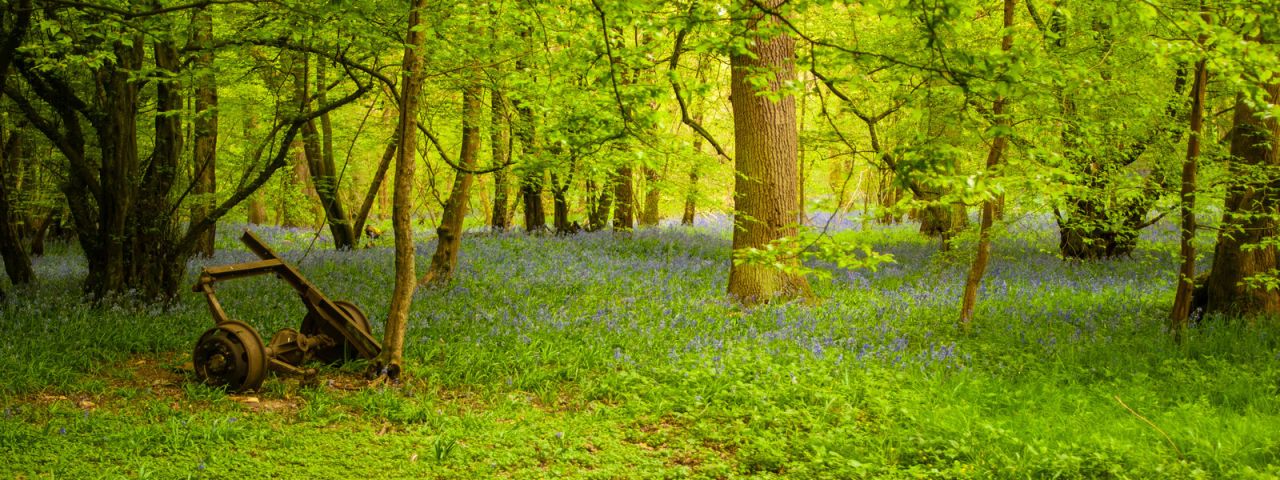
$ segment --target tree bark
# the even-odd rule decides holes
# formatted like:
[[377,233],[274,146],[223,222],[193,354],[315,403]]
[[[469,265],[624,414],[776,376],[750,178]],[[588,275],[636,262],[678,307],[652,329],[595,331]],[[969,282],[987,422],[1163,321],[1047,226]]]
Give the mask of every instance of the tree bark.
[[[966,278],[959,323],[966,333],[970,331],[977,297],[977,293],[989,261],[990,251],[990,231],[996,214],[997,199],[993,196],[983,201],[979,229],[979,238],[976,255]],[[1007,99],[1001,96],[993,102],[992,113],[996,133],[992,141],[986,162],[987,177],[991,179],[1000,163],[1007,141],[1005,130],[1009,128],[1011,122],[1003,115]],[[1012,33],[1013,19],[1016,0],[1003,0],[1003,25],[1004,33],[1001,43],[1001,50],[1007,54],[1012,47]]]
[[[355,246],[355,235],[340,198],[336,165],[332,150],[331,139],[331,126],[323,139],[317,128],[314,119],[303,124],[302,133],[304,150],[310,177],[333,238],[335,249],[348,250]],[[301,102],[300,111],[304,114],[311,112],[310,78],[309,55],[303,55],[302,68],[295,72],[295,85]],[[322,104],[326,102],[325,81],[322,73],[323,69],[317,67],[317,88],[315,98]],[[326,114],[321,116],[322,124],[326,122]],[[316,59],[317,65],[321,65],[324,60]]]
[[615,204],[613,230],[631,230],[634,226],[633,171],[628,164],[617,168],[613,186],[614,190],[613,196]]
[[[473,182],[473,174],[467,171],[460,170],[455,172],[455,179],[449,196],[445,204],[440,224],[437,229],[437,244],[428,272],[419,283],[435,287],[446,285],[451,279],[457,264],[471,186]],[[482,92],[478,87],[472,86],[464,88],[462,114],[463,120],[461,149],[458,162],[461,169],[472,170],[476,169],[480,140],[480,113],[482,106],[480,96]]]
[[[499,87],[494,86],[491,92],[491,124],[490,141],[493,163],[497,167],[509,162],[510,136],[505,97]],[[494,192],[492,212],[490,224],[493,230],[504,231],[509,228],[508,217],[509,189],[508,168],[502,168],[494,172]]]
[[357,241],[366,233],[366,223],[376,197],[382,188],[388,168],[397,153],[399,137],[392,140],[386,148],[372,180],[367,190],[354,224],[353,233]]
[[[1242,98],[1236,102],[1230,148],[1232,159],[1230,166],[1231,177],[1239,180],[1228,187],[1221,229],[1215,249],[1213,263],[1206,284],[1206,311],[1244,317],[1280,315],[1280,291],[1274,289],[1252,288],[1243,282],[1256,275],[1272,273],[1277,267],[1276,247],[1263,242],[1278,235],[1275,216],[1280,205],[1280,195],[1276,191],[1273,170],[1280,166],[1280,124],[1275,117],[1264,118],[1266,111],[1256,111]],[[1280,101],[1280,82],[1265,86],[1269,103]]]
[[[1175,289],[1175,298],[1170,317],[1170,327],[1175,339],[1181,340],[1181,334],[1191,314],[1196,274],[1195,264],[1196,250],[1193,242],[1197,228],[1195,214],[1197,163],[1200,152],[1204,115],[1204,106],[1208,77],[1206,60],[1201,58],[1196,64],[1191,97],[1192,102],[1189,121],[1190,130],[1183,165],[1180,193],[1181,200],[1180,205],[1181,227],[1180,251],[1181,261],[1178,279]],[[1212,18],[1202,1],[1201,6],[1203,21],[1209,22]],[[1206,33],[1198,35],[1197,44],[1204,45],[1208,38]]]
[[[193,120],[193,135],[194,193],[196,198],[191,209],[191,224],[198,224],[217,206],[216,164],[218,125],[218,100],[216,78],[213,69],[214,54],[211,47],[196,56],[195,63],[197,77],[195,91],[195,116]],[[194,33],[192,43],[208,48],[212,42],[213,28],[213,18],[206,7],[195,11],[193,21]],[[199,235],[196,248],[197,254],[208,257],[214,254],[215,225]]]
[[644,207],[641,214],[640,223],[641,227],[656,227],[660,219],[659,210],[660,206],[661,194],[658,184],[660,181],[660,176],[658,171],[651,167],[646,166],[642,168],[642,174],[645,179],[645,192]]
[[[796,115],[794,96],[787,95],[775,100],[768,98],[794,80],[794,39],[784,31],[770,38],[760,37],[748,41],[746,53],[736,53],[731,56],[731,97],[736,145],[734,202],[735,217],[732,247],[734,251],[762,247],[774,240],[795,234],[795,223],[799,210]],[[806,278],[768,265],[733,263],[728,280],[728,294],[736,300],[746,305],[810,295]],[[778,29],[780,21],[753,8],[748,8],[747,30],[753,34],[759,33],[762,23],[768,23],[767,29]],[[768,83],[762,91],[751,79],[765,75]],[[769,0],[764,2],[768,8],[777,8],[784,0]]]
[[422,87],[421,68],[422,57],[420,51],[425,43],[425,35],[418,27],[421,21],[421,12],[427,4],[427,0],[414,0],[410,12],[402,68],[404,79],[401,91],[400,110],[397,132],[399,146],[396,161],[396,174],[393,197],[392,215],[395,238],[395,281],[384,334],[383,349],[375,364],[375,368],[381,368],[384,375],[393,378],[399,375],[403,361],[403,347],[408,315],[416,287],[415,254],[411,221],[413,194],[414,165],[417,146],[417,116]]

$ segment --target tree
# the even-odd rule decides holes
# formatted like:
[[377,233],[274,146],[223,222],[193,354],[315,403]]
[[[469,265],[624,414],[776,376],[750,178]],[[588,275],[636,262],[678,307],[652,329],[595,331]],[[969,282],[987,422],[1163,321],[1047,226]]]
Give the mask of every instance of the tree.
[[414,168],[417,145],[417,117],[422,89],[422,52],[426,36],[420,27],[422,14],[428,0],[414,0],[409,14],[402,66],[403,83],[400,94],[397,133],[398,153],[396,157],[396,172],[394,188],[392,217],[395,240],[395,281],[384,333],[383,349],[375,364],[385,376],[394,379],[399,375],[403,362],[403,349],[408,315],[416,285],[415,249],[411,223]]
[[[1266,104],[1258,105],[1242,95],[1235,104],[1230,145],[1231,162],[1229,166],[1235,182],[1229,185],[1225,200],[1223,216],[1213,261],[1206,283],[1206,311],[1239,316],[1280,315],[1280,289],[1250,283],[1256,276],[1273,274],[1278,265],[1275,238],[1278,234],[1276,216],[1280,203],[1280,195],[1274,188],[1274,174],[1268,171],[1280,167],[1280,121],[1270,115]],[[1280,81],[1263,85],[1265,102],[1273,105],[1280,101]]]
[[[1191,313],[1195,288],[1196,266],[1196,249],[1193,242],[1197,227],[1195,213],[1197,164],[1201,148],[1204,117],[1204,107],[1208,80],[1207,59],[1202,56],[1196,63],[1191,94],[1191,110],[1189,114],[1189,133],[1186,154],[1183,160],[1180,194],[1180,214],[1181,228],[1180,249],[1181,263],[1175,290],[1175,299],[1171,314],[1171,329],[1178,339]],[[1211,21],[1211,17],[1202,0],[1201,5],[1202,19],[1206,24]],[[1203,48],[1208,39],[1207,31],[1199,35],[1196,43]]]
[[[731,101],[734,118],[735,159],[733,251],[763,247],[772,241],[796,234],[796,219],[799,212],[796,115],[794,94],[784,89],[794,78],[795,51],[794,40],[788,33],[778,31],[779,18],[757,8],[745,7],[745,44],[731,53]],[[728,294],[747,305],[810,295],[807,280],[801,275],[768,265],[734,262],[729,273]],[[774,9],[783,4],[782,0],[764,1],[764,8]]]
[[[195,100],[193,124],[193,192],[196,196],[191,209],[191,223],[197,224],[204,220],[217,205],[217,191],[216,172],[217,168],[218,102],[216,78],[213,68],[214,52],[211,44],[213,37],[213,17],[205,6],[193,12],[193,27],[192,44],[201,46],[202,50],[195,58],[196,75]],[[216,223],[197,236],[196,252],[206,257],[213,255]]]
[[451,280],[460,247],[470,190],[474,175],[473,170],[478,162],[480,138],[481,89],[477,85],[473,84],[463,87],[462,113],[463,117],[461,149],[457,163],[460,168],[455,170],[455,179],[437,230],[437,245],[428,272],[419,283],[426,285],[438,286],[447,284]]
[[[991,196],[983,200],[981,213],[979,237],[976,254],[966,279],[960,317],[960,326],[967,332],[970,328],[977,297],[977,291],[987,267],[990,252],[991,230],[996,214],[996,199],[993,192],[988,192]],[[986,174],[991,175],[997,170],[1008,141],[1006,131],[1011,127],[1005,111],[1007,100],[1004,96],[997,96],[993,103],[991,111],[994,122],[992,130],[994,134],[986,161]],[[1007,54],[1011,49],[1013,41],[1013,22],[1016,0],[1003,0],[1003,27],[1004,33],[1001,40],[1001,50]]]

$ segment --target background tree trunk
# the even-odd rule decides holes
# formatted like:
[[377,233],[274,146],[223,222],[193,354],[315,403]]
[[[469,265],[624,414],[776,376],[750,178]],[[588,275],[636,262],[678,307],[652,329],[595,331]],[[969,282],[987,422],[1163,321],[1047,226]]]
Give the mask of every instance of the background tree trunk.
[[[196,56],[195,63],[197,71],[193,125],[193,143],[194,187],[192,191],[197,197],[191,209],[191,226],[202,221],[217,204],[216,189],[216,166],[218,123],[218,101],[216,79],[213,69],[214,54],[211,48]],[[208,47],[212,41],[213,29],[212,16],[206,7],[195,11],[193,19],[194,34],[192,40],[194,44]],[[208,257],[214,254],[215,226],[202,233],[197,241],[196,253]]]
[[[449,282],[456,267],[467,210],[470,189],[473,182],[473,173],[459,170],[455,174],[455,180],[449,196],[445,204],[440,224],[437,229],[437,244],[428,272],[419,283],[426,285],[437,286],[445,285]],[[480,113],[482,106],[480,98],[481,92],[477,86],[464,89],[462,113],[463,119],[461,150],[459,157],[459,166],[467,170],[474,170],[476,166],[480,140]]]
[[[509,122],[507,118],[506,100],[500,88],[494,86],[491,93],[491,107],[492,111],[490,141],[494,167],[508,163],[510,143]],[[492,213],[490,224],[494,230],[503,231],[509,228],[508,217],[508,195],[509,191],[508,168],[502,168],[494,172],[494,192]]]
[[[795,222],[799,209],[796,115],[794,97],[789,95],[774,101],[762,93],[776,92],[794,79],[794,41],[786,32],[770,38],[756,38],[747,44],[749,53],[732,55],[731,97],[736,145],[734,202],[735,217],[732,247],[734,251],[763,246],[776,239],[795,234]],[[731,268],[728,283],[728,293],[741,303],[750,304],[809,295],[809,286],[804,276],[786,273],[770,265],[735,264]],[[748,30],[757,31],[763,21],[774,29],[780,22],[774,17],[765,15],[755,9],[749,9]],[[763,72],[768,76],[767,92],[761,91],[748,79]],[[783,0],[767,0],[766,7],[776,8]]]
[[659,188],[660,176],[658,171],[650,167],[646,166],[642,168],[642,173],[645,179],[645,192],[644,207],[641,214],[640,223],[641,227],[654,227],[658,225],[660,218],[659,212],[661,196],[661,192]]
[[[1276,246],[1261,243],[1277,235],[1276,218],[1280,197],[1275,190],[1273,169],[1280,167],[1280,124],[1275,117],[1262,118],[1265,112],[1256,111],[1242,98],[1236,102],[1230,149],[1232,178],[1242,179],[1228,187],[1221,230],[1215,250],[1213,263],[1206,283],[1207,311],[1240,316],[1269,315],[1280,314],[1280,291],[1248,287],[1241,282],[1257,274],[1268,273],[1277,268]],[[1273,104],[1280,100],[1280,82],[1266,86],[1268,102]]]
[[614,183],[614,221],[613,226],[614,230],[631,230],[634,226],[633,172],[629,164],[617,168]]
[[[327,127],[326,135],[322,139],[313,120],[303,124],[302,133],[305,156],[313,185],[333,237],[335,249],[346,250],[354,248],[355,238],[352,226],[348,218],[339,194],[338,174],[332,150],[331,139],[331,127]],[[301,69],[295,72],[295,83],[301,103],[301,113],[305,114],[311,111],[311,99],[309,93],[309,57],[304,55]],[[317,88],[315,98],[322,104],[326,103],[326,95],[322,68],[317,67]],[[326,114],[321,116],[322,123],[327,123]],[[321,65],[324,60],[316,59],[317,66]]]

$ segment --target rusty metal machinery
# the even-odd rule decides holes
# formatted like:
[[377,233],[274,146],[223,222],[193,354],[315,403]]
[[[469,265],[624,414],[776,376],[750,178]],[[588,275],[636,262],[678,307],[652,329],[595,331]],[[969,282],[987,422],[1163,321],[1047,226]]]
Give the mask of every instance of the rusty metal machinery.
[[[233,392],[256,390],[262,385],[268,371],[312,377],[317,371],[305,366],[310,360],[333,363],[354,358],[374,359],[381,352],[381,346],[372,336],[368,319],[358,307],[350,302],[330,300],[292,266],[285,262],[252,232],[246,231],[240,240],[262,260],[204,268],[192,291],[205,294],[216,326],[206,331],[198,340],[193,351],[193,364],[196,377],[207,384],[224,387]],[[298,329],[286,328],[276,332],[267,343],[251,325],[229,318],[215,295],[213,286],[217,282],[263,274],[273,274],[287,283],[298,292],[307,312]]]

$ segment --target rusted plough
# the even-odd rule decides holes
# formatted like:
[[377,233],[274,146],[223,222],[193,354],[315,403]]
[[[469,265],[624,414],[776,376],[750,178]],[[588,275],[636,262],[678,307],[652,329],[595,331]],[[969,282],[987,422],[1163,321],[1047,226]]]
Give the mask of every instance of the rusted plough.
[[[284,261],[252,232],[246,231],[240,240],[262,260],[204,268],[192,291],[205,293],[216,326],[203,334],[196,343],[193,354],[193,363],[196,377],[209,385],[224,386],[230,391],[237,392],[259,389],[269,371],[314,377],[316,370],[304,366],[311,360],[333,363],[354,357],[373,359],[381,352],[381,346],[372,336],[368,319],[356,305],[345,301],[331,301],[293,267]],[[286,328],[276,332],[266,344],[255,329],[242,321],[229,319],[215,295],[213,283],[263,274],[274,274],[296,289],[308,311],[298,329]]]

